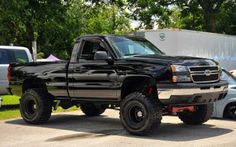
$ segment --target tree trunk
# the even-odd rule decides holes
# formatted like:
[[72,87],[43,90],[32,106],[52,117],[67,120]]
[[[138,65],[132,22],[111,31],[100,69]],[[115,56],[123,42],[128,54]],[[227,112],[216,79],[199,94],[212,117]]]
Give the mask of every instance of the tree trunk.
[[205,31],[210,32],[216,32],[216,19],[217,13],[215,12],[205,12],[204,16],[205,22]]
[[115,11],[116,8],[114,4],[112,2],[112,34],[115,34],[116,26],[116,11],[115,13],[116,9]]
[[28,47],[32,55],[33,52],[32,49],[32,43],[35,39],[34,38],[34,33],[32,23],[31,25],[30,21],[27,21],[26,24],[26,29],[27,33],[28,37],[27,35],[28,41],[27,39],[28,45]]
[[198,2],[202,8],[204,12],[205,27],[205,31],[210,32],[216,32],[216,20],[217,16],[220,11],[221,5],[223,4],[224,0],[198,0]]

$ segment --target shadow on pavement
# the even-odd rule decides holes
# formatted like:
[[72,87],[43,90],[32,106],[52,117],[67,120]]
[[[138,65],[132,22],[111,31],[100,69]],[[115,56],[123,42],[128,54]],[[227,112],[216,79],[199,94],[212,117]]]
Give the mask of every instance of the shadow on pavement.
[[23,125],[24,126],[39,127],[57,129],[68,130],[78,132],[73,134],[67,135],[58,136],[53,138],[50,138],[46,141],[59,141],[75,139],[94,138],[107,136],[112,135],[137,138],[148,139],[162,140],[171,141],[187,141],[196,140],[214,137],[226,134],[231,132],[234,130],[223,128],[218,128],[217,126],[205,124],[200,126],[193,126],[185,125],[181,123],[180,124],[162,123],[158,129],[154,130],[153,134],[146,136],[137,136],[129,135],[123,128],[119,119],[117,118],[110,118],[105,115],[103,115],[96,117],[88,117],[79,115],[63,114],[56,114],[58,115],[53,115],[48,123],[43,125],[31,125],[27,124],[21,119],[7,121],[6,123],[11,124]]
[[220,118],[212,117],[211,120],[216,120],[221,121],[222,120],[223,121],[236,122],[236,119],[228,118]]

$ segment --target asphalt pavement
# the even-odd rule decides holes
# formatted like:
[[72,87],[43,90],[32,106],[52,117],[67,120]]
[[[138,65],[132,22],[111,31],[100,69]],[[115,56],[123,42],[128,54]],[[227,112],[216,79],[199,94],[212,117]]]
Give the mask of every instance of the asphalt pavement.
[[164,116],[161,125],[152,135],[146,136],[137,136],[129,135],[123,128],[119,119],[119,112],[114,110],[107,110],[104,114],[98,117],[89,118],[85,116],[79,111],[55,114],[53,115],[48,123],[44,125],[31,125],[27,124],[20,118],[3,121],[0,121],[0,147],[10,146],[19,147],[42,147],[59,146],[66,147],[70,146],[83,147],[146,147],[152,146],[161,147],[169,146],[167,147],[193,147],[197,146],[222,147],[236,147],[236,121],[215,119],[212,119],[203,125],[199,126],[192,126],[184,125],[176,116]]

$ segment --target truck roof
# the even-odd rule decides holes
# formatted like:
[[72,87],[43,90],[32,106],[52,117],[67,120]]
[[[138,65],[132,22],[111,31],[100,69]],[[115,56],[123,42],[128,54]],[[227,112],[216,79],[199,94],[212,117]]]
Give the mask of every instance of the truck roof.
[[134,37],[139,38],[143,38],[145,37],[134,35],[124,35],[110,34],[95,34],[93,35],[83,35],[79,37],[78,37],[77,41],[78,40],[82,38],[91,37],[98,37],[102,38],[107,37],[115,37],[113,36],[122,37]]
[[20,46],[4,46],[0,45],[0,49],[11,49],[24,50],[30,50],[28,48]]

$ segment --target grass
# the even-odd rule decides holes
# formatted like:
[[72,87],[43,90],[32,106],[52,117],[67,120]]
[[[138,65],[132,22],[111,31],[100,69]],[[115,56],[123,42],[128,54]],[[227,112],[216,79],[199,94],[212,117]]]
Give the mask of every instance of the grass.
[[10,96],[2,96],[3,101],[2,104],[2,108],[0,108],[0,120],[8,119],[13,118],[15,118],[20,116],[19,107],[19,98],[18,96],[14,96],[8,95]]
[[2,96],[3,101],[2,104],[3,105],[18,105],[19,103],[19,97],[14,95],[4,95],[6,96]]
[[[20,97],[13,95],[4,95],[6,96],[2,96],[3,101],[2,103],[2,107],[0,109],[0,120],[10,119],[20,117],[19,105],[19,101]],[[79,110],[79,108],[75,106],[72,107],[68,109],[64,109],[60,107],[56,110],[53,110],[53,113],[66,112]]]

